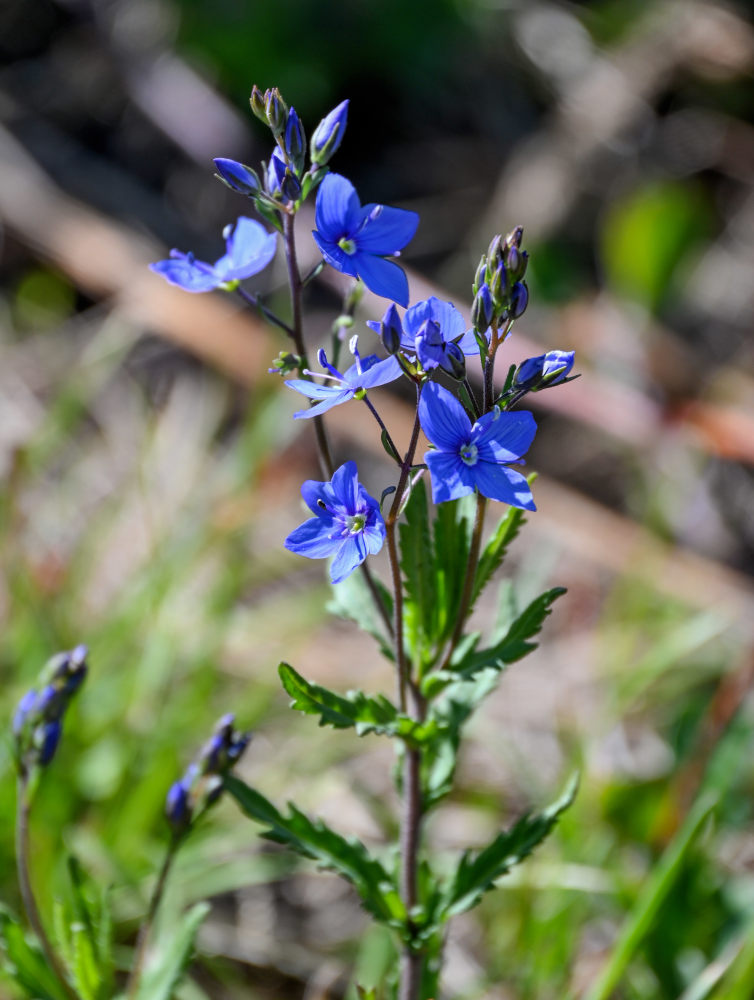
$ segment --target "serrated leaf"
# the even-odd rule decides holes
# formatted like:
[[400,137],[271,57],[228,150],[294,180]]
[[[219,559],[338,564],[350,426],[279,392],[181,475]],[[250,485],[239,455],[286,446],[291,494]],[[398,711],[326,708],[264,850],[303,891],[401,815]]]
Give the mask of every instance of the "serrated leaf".
[[545,618],[549,615],[552,605],[557,598],[566,592],[565,588],[557,587],[549,590],[532,601],[513,623],[501,640],[490,647],[472,651],[461,658],[455,655],[451,661],[451,670],[468,679],[481,669],[489,667],[501,670],[508,664],[515,662],[536,648],[537,644],[530,641],[540,631]]
[[[333,587],[327,609],[330,613],[354,622],[361,628],[376,639],[384,656],[393,660],[392,644],[386,636],[381,616],[375,607],[372,596],[361,574],[353,572],[349,577]],[[393,606],[392,594],[376,579],[375,585],[386,609],[388,617],[392,617]]]
[[0,948],[2,952],[0,960],[5,973],[37,1000],[67,1000],[66,994],[51,970],[39,946],[34,942],[27,940],[24,930],[12,914],[3,907],[0,907]]
[[196,937],[200,926],[210,909],[209,904],[202,902],[194,906],[182,917],[170,938],[149,964],[142,978],[137,993],[137,1000],[170,1000],[184,975],[192,958]]
[[102,979],[100,974],[92,940],[85,926],[77,923],[71,926],[72,957],[71,964],[71,969],[76,987],[83,1000],[98,1000],[101,991]]
[[434,638],[434,619],[437,595],[433,554],[430,540],[429,513],[426,488],[422,478],[413,487],[404,511],[404,518],[399,525],[400,563],[405,587],[404,622],[408,645],[418,655]]
[[342,696],[304,678],[287,663],[281,663],[278,669],[283,687],[292,699],[291,707],[306,714],[318,715],[320,726],[330,725],[334,728],[354,728],[359,736],[374,733],[398,737],[415,746],[421,746],[433,737],[437,730],[436,722],[420,722],[398,712],[395,706],[384,696],[370,697],[359,691],[353,691]]
[[290,803],[288,816],[282,813],[260,793],[234,776],[226,778],[226,787],[246,815],[265,826],[263,837],[285,845],[301,856],[314,860],[321,866],[335,872],[354,886],[364,906],[377,920],[398,928],[405,926],[406,915],[396,887],[382,864],[370,854],[362,842],[355,838],[346,838],[334,831],[321,820],[312,820]]
[[525,815],[515,823],[511,829],[500,834],[485,848],[478,852],[467,851],[462,855],[454,878],[447,891],[447,902],[442,915],[445,920],[456,914],[465,912],[477,904],[485,892],[493,888],[495,882],[527,857],[550,834],[564,810],[573,802],[578,786],[578,777],[576,774],[570,781],[561,797],[541,813]]
[[472,608],[484,588],[503,561],[509,546],[516,537],[524,521],[524,510],[511,506],[499,522],[494,533],[485,546],[479,560],[474,580],[470,608]]

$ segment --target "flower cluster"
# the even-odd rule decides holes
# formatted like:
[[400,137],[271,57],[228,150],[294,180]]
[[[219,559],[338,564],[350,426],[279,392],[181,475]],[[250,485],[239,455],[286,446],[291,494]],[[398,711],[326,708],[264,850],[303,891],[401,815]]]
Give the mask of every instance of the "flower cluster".
[[70,651],[57,654],[48,661],[41,673],[38,686],[28,691],[18,704],[12,724],[16,762],[21,776],[27,776],[36,765],[44,767],[53,759],[61,738],[64,715],[72,698],[82,685],[87,673],[87,646],[79,645]]
[[218,721],[212,735],[197,757],[189,766],[181,779],[173,784],[167,794],[165,806],[166,816],[175,833],[186,831],[196,817],[217,802],[223,791],[225,779],[242,756],[251,738],[251,734],[238,732],[234,728],[234,714],[226,714]]

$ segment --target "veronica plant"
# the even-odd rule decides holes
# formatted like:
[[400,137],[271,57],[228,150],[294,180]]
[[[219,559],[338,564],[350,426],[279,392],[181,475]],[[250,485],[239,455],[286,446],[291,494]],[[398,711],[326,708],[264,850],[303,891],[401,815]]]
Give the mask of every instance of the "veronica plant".
[[[533,414],[514,408],[526,394],[562,384],[572,376],[573,351],[553,351],[509,365],[502,379],[497,372],[498,355],[529,301],[522,227],[493,238],[472,280],[471,324],[453,304],[433,297],[411,304],[408,277],[394,259],[412,239],[419,221],[415,212],[370,203],[363,206],[351,182],[328,167],[345,134],[349,102],[343,101],[318,124],[309,142],[301,119],[277,91],[253,88],[250,107],[272,134],[270,158],[256,169],[222,156],[214,160],[219,178],[251,205],[263,222],[242,216],[226,232],[226,254],[211,265],[180,251],[152,266],[157,274],[190,292],[222,291],[239,296],[291,339],[269,371],[291,376],[285,384],[311,403],[293,415],[314,427],[322,479],[304,481],[301,491],[311,516],[287,535],[285,548],[306,558],[329,559],[335,610],[373,635],[396,676],[394,696],[331,691],[281,662],[278,674],[295,710],[318,718],[320,725],[393,740],[397,758],[398,842],[378,852],[291,804],[283,810],[232,772],[248,741],[229,716],[220,720],[208,744],[167,793],[168,848],[136,946],[126,989],[128,997],[154,1000],[155,981],[166,982],[165,969],[149,967],[149,933],[176,851],[207,809],[227,790],[247,816],[262,826],[262,834],[349,881],[372,917],[393,931],[400,960],[386,990],[402,1000],[425,1000],[437,996],[446,926],[451,918],[475,906],[490,888],[544,840],[576,793],[574,781],[550,807],[530,812],[478,850],[467,850],[452,861],[430,855],[424,837],[427,821],[451,791],[465,725],[508,667],[536,647],[535,638],[562,588],[548,590],[484,637],[468,623],[479,596],[493,581],[527,511],[536,510],[532,484],[518,469],[536,437]],[[74,651],[43,685],[22,700],[15,724],[21,790],[55,752],[63,710],[75,688],[83,653]],[[394,471],[380,490],[364,484],[354,461],[334,464],[324,416],[335,406],[356,406],[366,404]],[[303,312],[305,287],[325,265],[352,277],[328,347],[318,349],[321,372],[310,368]],[[383,318],[366,324],[375,332],[374,351],[361,356],[355,335],[348,343],[355,362],[341,372],[337,365],[346,330],[352,330],[362,284],[389,300]],[[289,316],[278,316],[243,282],[261,272],[275,254],[281,234],[290,292]],[[374,397],[399,380],[411,388],[415,405],[408,447],[399,450]],[[323,258],[309,274],[300,273],[293,220],[315,194],[313,239]],[[166,974],[177,982],[203,911],[193,910],[177,933],[177,966]],[[89,1000],[61,958],[49,961],[67,996]],[[369,558],[385,548],[389,569],[384,581],[373,573]],[[46,951],[44,930],[31,905],[29,918]],[[489,532],[484,528],[488,513],[495,513]],[[430,446],[419,449],[422,431]]]

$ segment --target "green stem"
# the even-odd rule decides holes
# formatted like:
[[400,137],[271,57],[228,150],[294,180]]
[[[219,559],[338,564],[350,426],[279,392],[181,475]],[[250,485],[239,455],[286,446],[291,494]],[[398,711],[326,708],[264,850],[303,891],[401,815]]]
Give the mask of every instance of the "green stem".
[[477,492],[477,500],[469,554],[463,588],[461,596],[454,630],[450,639],[448,649],[440,669],[445,671],[448,667],[454,651],[463,633],[472,600],[474,582],[478,565],[487,499],[481,494]]
[[27,783],[21,776],[18,781],[18,796],[16,826],[16,858],[19,884],[24,908],[28,919],[48,964],[55,975],[69,1000],[80,1000],[79,995],[70,983],[65,965],[53,946],[44,926],[31,883],[29,863],[30,849],[29,822],[31,805]]
[[244,302],[261,313],[264,317],[284,331],[290,336],[295,339],[293,329],[262,303],[259,297],[238,286],[236,292]]
[[[374,406],[368,398],[368,396],[364,395],[363,400],[374,417],[380,427],[382,432],[385,436],[386,440],[394,455],[394,457],[399,454],[396,446],[386,426]],[[396,457],[396,461],[400,462],[401,461]]]
[[146,916],[140,927],[136,944],[134,958],[126,989],[127,1000],[133,1000],[137,996],[143,973],[152,929],[161,900],[163,896],[168,876],[181,838],[173,836],[167,850],[156,882],[152,892]]

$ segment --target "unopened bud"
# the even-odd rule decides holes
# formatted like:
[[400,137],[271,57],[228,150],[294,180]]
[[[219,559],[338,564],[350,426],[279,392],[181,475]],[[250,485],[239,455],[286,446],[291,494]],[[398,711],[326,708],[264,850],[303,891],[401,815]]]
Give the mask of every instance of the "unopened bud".
[[518,368],[513,379],[513,388],[518,391],[538,391],[558,384],[565,380],[573,367],[575,356],[575,351],[567,351],[553,350],[539,356],[527,359]]
[[518,319],[525,311],[528,304],[528,290],[526,284],[522,282],[516,282],[511,290],[510,299],[510,314],[512,319]]
[[277,138],[283,135],[286,125],[288,110],[286,105],[281,96],[278,87],[267,90],[264,95],[265,105],[266,119],[275,137]]
[[300,198],[302,190],[300,182],[290,168],[287,168],[281,181],[280,186],[280,190],[282,195],[285,200],[295,202]]
[[250,106],[253,113],[258,119],[266,124],[268,124],[265,100],[265,96],[258,86],[254,84],[250,97]]
[[493,299],[488,285],[484,283],[480,287],[473,301],[471,316],[473,325],[476,330],[483,332],[487,330],[491,323],[495,312]]
[[503,260],[503,250],[502,237],[499,235],[495,235],[492,240],[487,251],[487,275],[488,281],[491,276],[497,269]]
[[501,263],[492,276],[489,285],[490,294],[495,305],[498,309],[502,309],[507,300],[507,276],[505,266]]
[[380,324],[379,335],[384,347],[388,354],[393,355],[397,353],[400,349],[403,332],[402,322],[396,308],[395,304],[391,304],[388,308]]
[[346,127],[349,101],[345,100],[330,112],[317,126],[311,138],[311,159],[313,164],[325,165],[340,146]]
[[473,294],[476,295],[480,287],[487,282],[487,260],[485,255],[483,253],[476,271],[472,287]]
[[295,109],[291,106],[286,123],[284,142],[286,153],[292,167],[297,174],[303,170],[306,153],[306,136],[302,125]]
[[260,191],[260,182],[256,173],[252,168],[231,159],[223,158],[214,158],[214,163],[220,180],[233,190],[249,197],[255,196]]
[[507,248],[520,248],[523,235],[523,226],[518,226],[508,233],[505,239],[505,244]]
[[460,381],[465,377],[466,371],[466,364],[464,355],[458,344],[451,342],[446,345],[444,354],[444,358],[440,363],[442,368],[453,378]]

